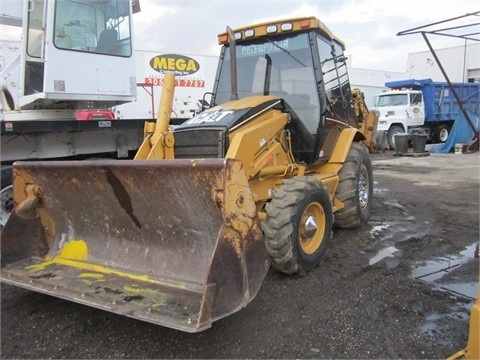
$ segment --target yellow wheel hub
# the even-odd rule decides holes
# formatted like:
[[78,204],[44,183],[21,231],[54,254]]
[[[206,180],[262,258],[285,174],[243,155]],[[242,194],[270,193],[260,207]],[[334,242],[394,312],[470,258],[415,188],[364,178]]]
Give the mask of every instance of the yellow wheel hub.
[[313,254],[320,246],[323,240],[325,231],[325,215],[324,210],[320,203],[314,202],[308,205],[301,217],[299,227],[299,236],[300,246],[303,252],[307,254]]

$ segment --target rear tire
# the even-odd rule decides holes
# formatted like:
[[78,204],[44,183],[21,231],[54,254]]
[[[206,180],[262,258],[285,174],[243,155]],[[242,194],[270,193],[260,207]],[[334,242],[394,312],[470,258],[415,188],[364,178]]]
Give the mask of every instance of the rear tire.
[[12,168],[10,166],[2,167],[1,172],[1,176],[0,207],[0,229],[3,228],[9,217],[12,211],[14,206],[13,199],[12,172]]
[[437,125],[434,130],[434,142],[437,143],[445,143],[449,135],[450,131],[448,126],[443,124],[441,125]]
[[266,206],[267,218],[261,223],[265,236],[265,243],[272,267],[286,274],[304,274],[319,264],[331,237],[333,220],[332,207],[327,188],[322,183],[312,178],[304,177],[297,177],[283,181],[284,185],[275,191],[273,199]]
[[398,126],[391,126],[388,131],[387,133],[388,141],[390,148],[390,149],[395,150],[395,135],[404,133],[404,129],[402,127]]
[[372,166],[368,151],[362,144],[354,142],[351,147],[346,160],[339,173],[340,180],[337,188],[336,197],[344,203],[344,208],[335,213],[335,226],[343,228],[354,228],[362,226],[368,221],[370,217],[373,194],[373,179]]

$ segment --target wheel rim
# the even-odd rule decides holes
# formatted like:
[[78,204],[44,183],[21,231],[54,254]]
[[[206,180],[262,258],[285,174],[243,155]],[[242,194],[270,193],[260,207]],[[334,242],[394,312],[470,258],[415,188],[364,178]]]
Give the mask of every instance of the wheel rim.
[[368,171],[366,167],[367,166],[362,165],[360,169],[358,185],[358,193],[359,203],[362,210],[366,209],[368,205],[369,195],[370,191],[369,186],[369,178]]
[[13,186],[11,185],[6,187],[0,191],[0,226],[2,226],[3,227],[6,223],[13,209]]
[[448,136],[448,130],[444,128],[442,129],[441,129],[439,133],[439,137],[440,141],[445,142],[447,140]]
[[323,208],[320,203],[314,202],[309,204],[303,213],[300,222],[299,234],[300,246],[303,252],[307,254],[312,254],[319,248],[323,240],[325,229],[325,214]]

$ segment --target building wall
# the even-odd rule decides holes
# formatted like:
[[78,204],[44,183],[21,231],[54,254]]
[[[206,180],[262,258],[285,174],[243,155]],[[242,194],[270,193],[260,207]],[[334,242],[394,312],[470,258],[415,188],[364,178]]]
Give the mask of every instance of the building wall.
[[[353,88],[360,88],[364,93],[367,106],[372,108],[374,96],[386,89],[384,84],[389,81],[430,78],[434,81],[442,82],[446,81],[435,59],[430,51],[426,51],[408,54],[407,67],[407,73],[376,70],[349,67],[349,71],[350,81]],[[470,45],[453,47],[435,50],[435,51],[451,82],[480,82],[480,44],[472,44]]]
[[374,97],[386,89],[384,85],[387,81],[403,80],[409,78],[406,73],[377,70],[353,68],[348,69],[352,89],[353,88],[358,88],[362,90],[364,94],[367,107],[373,107],[373,103]]
[[[471,45],[453,47],[442,49],[434,49],[447,75],[452,82],[480,82],[480,44],[469,44]],[[434,81],[438,81],[442,82],[446,81],[434,57],[430,51],[409,53],[407,63],[407,70],[408,78],[420,79],[423,78],[430,78]]]

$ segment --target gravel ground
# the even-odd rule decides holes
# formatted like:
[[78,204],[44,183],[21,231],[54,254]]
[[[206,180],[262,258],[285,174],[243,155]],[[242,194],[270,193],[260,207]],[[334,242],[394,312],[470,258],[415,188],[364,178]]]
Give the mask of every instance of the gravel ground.
[[479,238],[479,154],[434,154],[422,157],[397,157],[391,152],[373,155],[375,188],[371,221],[365,228],[358,230],[336,230],[322,263],[305,276],[285,276],[270,270],[255,300],[243,310],[213,324],[212,329],[196,334],[189,334],[128,318],[3,284],[1,288],[1,359],[33,358],[37,359],[52,358],[292,358],[302,359],[317,358],[383,358],[444,358],[466,346],[468,334],[469,311],[477,295],[479,267],[477,259]]

